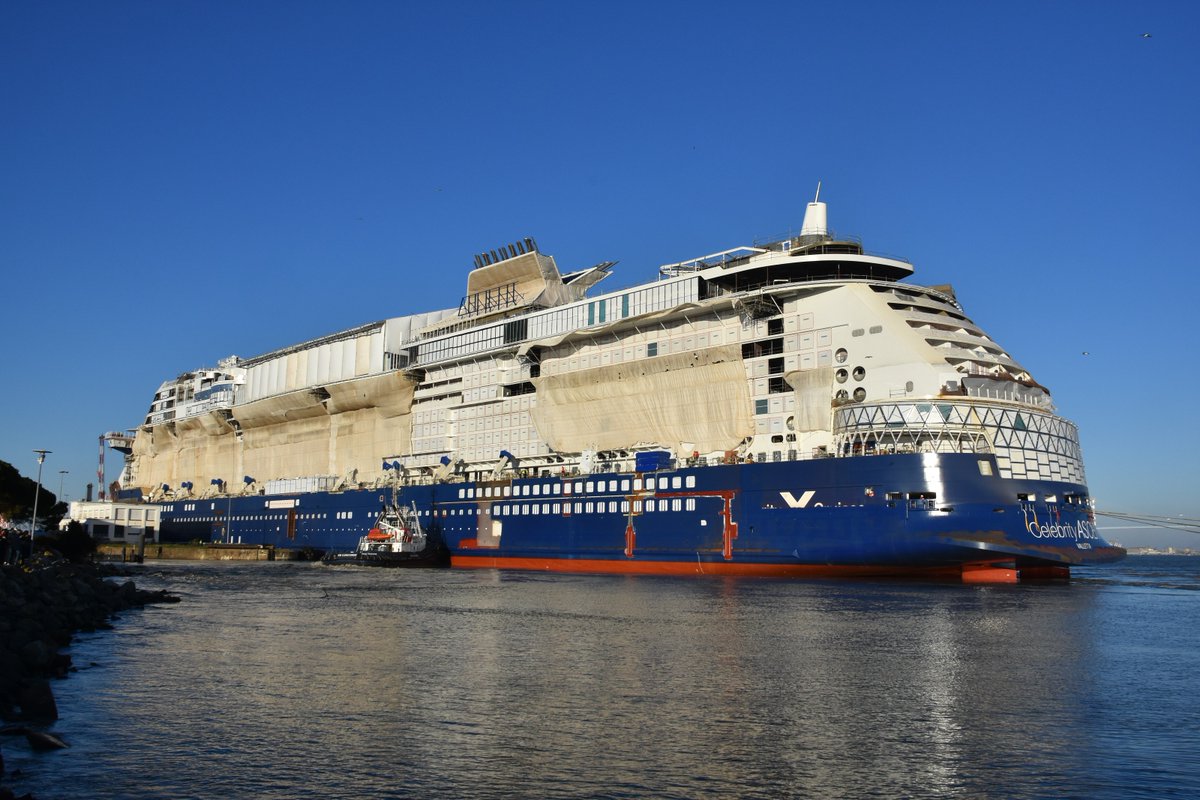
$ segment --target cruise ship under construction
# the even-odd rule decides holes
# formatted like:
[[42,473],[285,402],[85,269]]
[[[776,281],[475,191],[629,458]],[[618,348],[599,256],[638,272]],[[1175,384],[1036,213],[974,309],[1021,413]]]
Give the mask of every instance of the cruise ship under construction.
[[614,262],[565,272],[529,238],[475,256],[460,306],[371,323],[252,358],[232,357],[162,383],[134,437],[121,480],[122,494],[160,505],[161,540],[258,544],[320,552],[353,547],[388,506],[410,508],[449,552],[452,566],[587,572],[789,576],[918,575],[984,583],[1067,576],[1071,565],[1116,560],[1125,551],[1104,541],[1095,527],[1076,426],[1055,413],[1049,391],[967,317],[950,287],[910,283],[911,263],[866,253],[858,241],[830,233],[823,201],[809,202],[800,233],[793,237],[663,265],[656,280],[607,294],[597,289]]

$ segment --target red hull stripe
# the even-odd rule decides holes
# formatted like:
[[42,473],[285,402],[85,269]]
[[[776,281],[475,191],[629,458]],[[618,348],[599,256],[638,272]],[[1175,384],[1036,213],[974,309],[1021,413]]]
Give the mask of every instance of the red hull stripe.
[[505,557],[481,555],[453,555],[450,566],[458,568],[494,568],[573,573],[754,576],[769,577],[826,577],[891,576],[960,577],[963,571],[961,567],[942,567],[938,568],[897,565],[825,565],[706,562],[689,561],[685,562],[665,561]]

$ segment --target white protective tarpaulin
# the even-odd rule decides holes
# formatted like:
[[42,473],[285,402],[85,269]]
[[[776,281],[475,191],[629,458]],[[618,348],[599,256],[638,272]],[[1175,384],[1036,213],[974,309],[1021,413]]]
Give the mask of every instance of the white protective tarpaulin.
[[831,406],[834,369],[830,367],[819,367],[811,370],[787,372],[784,377],[788,384],[793,388],[795,397],[795,431],[800,432],[831,431]]
[[132,454],[136,484],[148,490],[163,484],[176,488],[184,481],[193,481],[198,492],[214,478],[220,478],[235,488],[247,474],[261,483],[277,479],[321,475],[343,475],[357,469],[358,480],[369,481],[382,474],[382,458],[406,454],[411,446],[411,409],[415,382],[401,372],[388,373],[324,386],[326,396],[308,389],[237,405],[232,410],[235,425],[241,429],[241,437],[219,411],[137,431]]
[[644,360],[533,378],[538,403],[530,412],[539,435],[557,452],[577,452],[626,448],[638,445],[660,445],[685,453],[694,450],[704,453],[733,449],[754,432],[751,403],[740,347],[733,345],[648,358]]

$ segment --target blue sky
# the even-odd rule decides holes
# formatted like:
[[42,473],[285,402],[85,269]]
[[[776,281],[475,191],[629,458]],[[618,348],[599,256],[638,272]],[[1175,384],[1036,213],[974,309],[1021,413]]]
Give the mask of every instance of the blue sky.
[[[0,5],[0,261],[6,293],[0,305],[0,457],[32,476],[36,446],[54,450],[45,467],[52,491],[63,468],[66,494],[78,499],[95,476],[97,435],[139,423],[160,380],[233,354],[248,356],[365,322],[459,303],[474,253],[529,234],[566,269],[619,259],[613,287],[652,278],[656,266],[796,229],[818,179],[835,230],[861,236],[869,250],[912,259],[919,283],[953,283],[969,315],[1053,392],[1059,411],[1080,425],[1091,490],[1101,509],[1200,517],[1196,478],[1197,221],[1200,217],[1200,5],[1185,2],[899,3],[555,2],[551,3],[9,2]],[[1121,530],[1115,539],[1200,545],[1200,537]]]

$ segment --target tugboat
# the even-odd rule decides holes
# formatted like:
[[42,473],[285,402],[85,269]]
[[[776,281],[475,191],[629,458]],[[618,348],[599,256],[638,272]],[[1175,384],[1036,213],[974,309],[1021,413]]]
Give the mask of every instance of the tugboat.
[[392,501],[380,514],[375,524],[365,536],[361,537],[354,553],[328,553],[323,560],[327,563],[353,563],[375,566],[400,567],[449,567],[449,553],[436,535],[432,536],[421,525],[415,505],[406,508]]

